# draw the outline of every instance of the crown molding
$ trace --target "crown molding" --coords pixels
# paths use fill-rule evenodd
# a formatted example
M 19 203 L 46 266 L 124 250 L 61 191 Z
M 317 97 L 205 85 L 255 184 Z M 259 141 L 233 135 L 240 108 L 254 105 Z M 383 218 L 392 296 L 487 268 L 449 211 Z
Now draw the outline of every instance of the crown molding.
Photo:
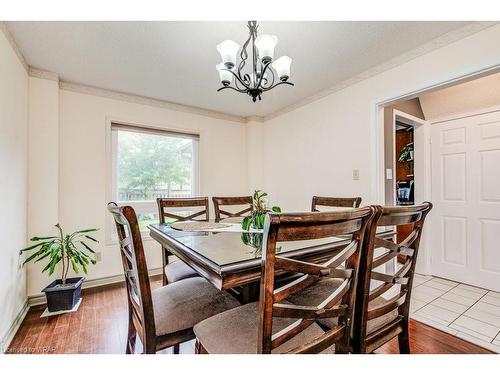
M 37 68 L 30 66 L 29 67 L 29 76 L 34 77 L 42 79 L 50 80 L 54 81 L 59 82 L 59 75 L 56 73 Z
M 18 58 L 27 73 L 29 73 L 29 67 L 24 57 L 16 43 L 12 35 L 3 21 L 0 21 L 0 30 L 2 31 Z
M 193 114 L 229 121 L 242 123 L 246 123 L 247 121 L 244 117 L 227 114 L 220 112 L 204 109 L 197 107 L 184 105 L 148 97 L 120 92 L 72 82 L 63 81 L 59 81 L 60 89 L 84 94 L 96 96 L 139 104 L 152 106 Z
M 263 123 L 264 121 L 264 117 L 260 116 L 248 116 L 245 118 L 247 122 L 254 122 Z
M 337 84 L 301 100 L 291 105 L 287 106 L 264 117 L 264 121 L 268 121 L 289 112 L 321 99 L 332 94 L 362 81 L 406 63 L 414 59 L 450 44 L 454 42 L 467 37 L 499 23 L 497 22 L 471 22 L 470 24 L 447 33 L 405 53 L 361 73 Z

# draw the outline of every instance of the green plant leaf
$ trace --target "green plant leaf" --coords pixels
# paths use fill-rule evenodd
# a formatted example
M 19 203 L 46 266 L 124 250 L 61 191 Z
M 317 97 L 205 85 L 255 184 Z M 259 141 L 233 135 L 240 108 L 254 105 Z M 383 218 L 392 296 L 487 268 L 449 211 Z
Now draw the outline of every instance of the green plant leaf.
M 59 223 L 54 226 L 57 228 L 58 228 L 60 234 L 60 238 L 63 239 L 63 232 L 61 226 L 60 227 Z
M 42 246 L 48 243 L 48 240 L 47 242 L 43 242 L 36 244 L 33 245 L 22 249 L 21 248 L 20 253 L 34 249 L 37 247 Z
M 33 254 L 29 257 L 23 262 L 23 265 L 29 262 L 35 258 L 41 255 L 46 251 L 42 248 L 37 252 Z M 49 253 L 48 253 L 49 255 L 51 254 Z
M 30 241 L 34 241 L 47 240 L 58 238 L 56 236 L 44 237 L 35 237 L 37 236 L 30 238 Z
M 50 262 L 42 269 L 41 273 L 42 271 L 42 273 L 46 271 L 50 268 L 51 262 Z
M 262 229 L 264 224 L 265 217 L 265 213 L 260 213 L 256 215 L 255 220 L 255 227 L 258 229 Z
M 76 263 L 73 258 L 70 258 L 71 264 L 72 262 L 72 267 L 73 271 L 77 274 L 79 274 L 79 269 Z
M 250 227 L 251 219 L 250 217 L 244 217 L 242 221 L 242 228 L 247 231 L 248 231 Z
M 49 276 L 50 276 L 54 273 L 56 265 L 59 263 L 62 258 L 62 257 L 58 255 L 54 258 L 53 258 L 50 264 L 49 271 Z
M 90 229 L 78 230 L 80 231 L 76 231 L 71 235 L 77 234 L 93 232 L 100 230 L 97 228 L 88 228 Z
M 81 241 L 80 242 L 82 245 L 83 246 L 90 252 L 94 254 L 95 254 L 95 251 L 90 248 L 85 242 Z
M 50 256 L 51 253 L 50 252 L 46 252 L 45 254 L 34 261 L 34 263 L 36 263 L 40 261 L 49 256 Z
M 86 238 L 93 241 L 97 243 L 99 242 L 98 240 L 90 236 L 86 235 L 83 237 L 87 237 Z
M 86 264 L 84 262 L 80 262 L 80 263 L 85 274 L 89 273 L 87 271 L 87 269 Z
M 250 233 L 244 232 L 241 234 L 241 237 L 242 241 L 245 245 L 249 245 L 251 240 Z
M 280 213 L 282 212 L 281 208 L 277 206 L 274 206 L 270 209 L 274 212 Z
M 89 255 L 84 252 L 80 250 L 77 250 L 79 256 L 84 257 L 86 259 L 90 259 L 90 255 Z

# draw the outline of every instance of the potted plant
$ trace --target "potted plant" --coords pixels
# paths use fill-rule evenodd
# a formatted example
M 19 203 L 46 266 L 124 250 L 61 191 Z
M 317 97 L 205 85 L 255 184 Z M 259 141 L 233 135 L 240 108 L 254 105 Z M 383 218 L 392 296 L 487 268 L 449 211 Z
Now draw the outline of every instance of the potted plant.
M 94 257 L 95 251 L 89 246 L 88 241 L 99 242 L 94 238 L 88 234 L 99 229 L 93 228 L 76 231 L 70 234 L 64 234 L 60 224 L 55 225 L 59 232 L 58 236 L 34 237 L 29 240 L 35 243 L 19 251 L 22 253 L 30 251 L 36 251 L 24 261 L 23 265 L 31 261 L 35 263 L 48 258 L 48 262 L 41 272 L 48 271 L 49 277 L 53 274 L 58 264 L 62 264 L 61 278 L 54 281 L 41 291 L 46 293 L 48 311 L 53 312 L 73 309 L 80 299 L 81 289 L 84 277 L 67 278 L 70 266 L 76 274 L 80 274 L 80 267 L 86 275 L 87 273 L 87 265 L 96 263 Z
M 414 148 L 413 143 L 409 143 L 401 149 L 400 155 L 398 160 L 400 163 L 404 163 L 404 162 L 413 160 L 413 156 Z
M 413 143 L 409 143 L 401 149 L 400 155 L 398 160 L 400 163 L 404 163 L 409 162 L 407 164 L 408 171 L 411 175 L 413 172 L 413 162 L 412 164 L 414 152 L 414 147 Z
M 252 211 L 250 216 L 244 218 L 242 222 L 242 228 L 248 231 L 251 227 L 255 229 L 263 229 L 266 213 L 271 212 L 281 212 L 281 208 L 277 206 L 273 206 L 270 211 L 267 208 L 267 193 L 260 190 L 256 190 L 253 195 Z

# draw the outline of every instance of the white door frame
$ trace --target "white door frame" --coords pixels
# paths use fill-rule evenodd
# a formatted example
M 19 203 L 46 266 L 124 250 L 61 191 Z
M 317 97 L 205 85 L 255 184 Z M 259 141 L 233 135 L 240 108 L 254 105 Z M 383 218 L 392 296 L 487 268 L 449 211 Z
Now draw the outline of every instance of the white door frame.
M 443 88 L 462 83 L 488 75 L 500 72 L 500 63 L 486 68 L 472 71 L 466 74 L 452 77 L 412 91 L 401 91 L 395 95 L 381 97 L 372 102 L 371 117 L 370 136 L 372 153 L 371 154 L 375 156 L 372 160 L 371 171 L 371 182 L 372 200 L 383 205 L 385 202 L 385 182 L 384 143 L 384 107 L 400 101 L 411 99 L 423 94 Z M 430 274 L 430 254 L 424 250 L 428 247 L 428 239 L 424 231 L 422 240 L 423 250 L 420 254 L 418 261 L 419 267 L 419 272 L 426 274 Z M 428 170 L 424 170 L 426 181 L 424 188 L 425 195 L 421 198 L 429 200 L 431 196 L 430 175 L 430 163 L 431 157 L 429 144 L 427 143 L 427 151 L 425 155 L 426 161 L 429 165 Z M 432 213 L 427 219 L 427 226 L 432 226 Z M 427 125 L 427 139 L 430 139 L 430 129 Z
M 426 121 L 415 116 L 411 115 L 399 110 L 393 109 L 393 125 L 392 130 L 394 135 L 396 131 L 396 122 L 398 118 L 403 118 L 409 121 L 409 125 L 413 126 L 414 130 L 414 149 L 419 145 L 419 153 L 415 152 L 415 155 L 424 155 L 418 158 L 420 159 L 414 161 L 415 170 L 414 174 L 416 177 L 418 169 L 419 177 L 418 184 L 422 186 L 415 191 L 415 202 L 420 202 L 426 199 L 427 197 L 425 188 L 427 179 L 425 173 L 428 167 L 425 157 L 428 151 L 428 147 L 426 147 L 429 142 L 428 131 L 429 123 Z M 396 152 L 396 140 L 393 136 L 393 159 L 395 164 L 397 159 Z M 396 178 L 394 178 L 394 170 L 393 172 L 393 189 L 396 190 Z M 425 172 L 421 175 L 420 174 L 421 172 Z
M 430 136 L 430 123 L 417 117 L 395 109 L 393 112 L 393 159 L 396 164 L 396 153 L 395 140 L 396 122 L 397 118 L 405 118 L 413 126 L 414 130 L 414 187 L 415 185 L 414 198 L 415 202 L 418 203 L 431 200 L 431 159 Z M 421 240 L 417 265 L 419 272 L 426 273 L 431 273 L 430 254 L 430 231 L 424 231 Z M 393 171 L 393 186 L 394 192 L 396 187 L 396 181 L 395 174 Z M 430 227 L 432 218 L 430 215 L 427 220 L 427 226 Z

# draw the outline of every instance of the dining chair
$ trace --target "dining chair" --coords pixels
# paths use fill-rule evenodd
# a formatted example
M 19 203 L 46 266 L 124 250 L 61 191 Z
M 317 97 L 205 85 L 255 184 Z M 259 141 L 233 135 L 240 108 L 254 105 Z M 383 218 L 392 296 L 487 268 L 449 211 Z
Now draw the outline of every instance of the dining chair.
M 271 213 L 266 216 L 262 262 L 262 274 L 260 284 L 260 301 L 247 304 L 214 316 L 197 324 L 194 329 L 197 340 L 195 348 L 197 353 L 347 353 L 349 348 L 350 328 L 353 312 L 355 283 L 359 261 L 359 255 L 364 238 L 367 225 L 374 212 L 374 208 L 368 207 L 351 211 L 337 212 L 285 214 Z M 296 260 L 277 254 L 284 242 L 318 240 L 322 243 L 328 243 L 330 237 L 334 237 L 340 234 L 349 234 L 353 237 L 346 246 L 320 263 Z M 289 298 L 299 292 L 307 293 L 310 288 L 319 285 L 329 292 L 326 297 L 313 306 L 306 306 L 292 303 Z M 302 275 L 284 285 L 276 286 L 275 276 L 283 273 L 298 273 Z M 338 322 L 325 332 L 316 321 L 336 317 Z
M 412 287 L 417 257 L 425 218 L 432 208 L 432 203 L 426 202 L 419 205 L 407 206 L 376 207 L 377 212 L 369 229 L 366 233 L 367 237 L 361 253 L 361 258 L 356 295 L 356 307 L 354 319 L 352 343 L 352 352 L 357 353 L 370 353 L 395 337 L 398 337 L 400 353 L 410 354 L 409 333 L 409 313 Z M 387 227 L 412 224 L 414 230 L 402 241 L 392 241 L 383 239 L 377 236 L 377 227 Z M 394 262 L 397 256 L 404 256 L 405 260 L 401 267 L 393 274 L 389 274 L 379 271 L 379 267 L 389 262 Z
M 209 204 L 208 197 L 196 197 L 194 198 L 157 198 L 157 203 L 159 215 L 159 220 L 160 224 L 164 224 L 166 220 L 173 221 L 185 221 L 189 220 L 202 221 L 209 221 Z M 178 260 L 171 263 L 169 261 L 169 256 L 172 255 L 165 247 L 162 247 L 162 263 L 164 272 L 162 277 L 163 285 L 199 275 L 194 270 L 183 262 Z M 178 209 L 186 209 L 187 214 L 181 215 Z M 190 210 L 202 207 L 202 209 L 194 212 Z
M 346 198 L 324 197 L 317 196 L 313 196 L 312 200 L 312 204 L 311 211 L 314 212 L 319 212 L 317 206 L 336 207 L 343 207 L 356 208 L 360 207 L 362 199 L 361 197 Z
M 147 267 L 140 230 L 134 209 L 130 206 L 119 206 L 112 202 L 108 204 L 108 210 L 113 216 L 116 226 L 124 270 L 128 303 L 128 330 L 126 354 L 134 353 L 136 339 L 138 335 L 143 345 L 144 353 L 154 353 L 167 347 L 174 346 L 174 353 L 178 353 L 179 344 L 194 338 L 192 327 L 197 323 L 209 317 L 238 306 L 237 301 L 227 293 L 217 289 L 204 279 L 200 277 L 186 279 L 151 290 Z
M 215 216 L 215 221 L 218 222 L 222 220 L 226 220 L 229 221 L 233 218 L 241 218 L 245 214 L 251 212 L 252 208 L 253 201 L 251 196 L 242 196 L 240 197 L 214 197 L 212 198 L 214 206 Z M 230 212 L 226 210 L 223 206 L 240 206 L 242 209 L 236 212 Z

